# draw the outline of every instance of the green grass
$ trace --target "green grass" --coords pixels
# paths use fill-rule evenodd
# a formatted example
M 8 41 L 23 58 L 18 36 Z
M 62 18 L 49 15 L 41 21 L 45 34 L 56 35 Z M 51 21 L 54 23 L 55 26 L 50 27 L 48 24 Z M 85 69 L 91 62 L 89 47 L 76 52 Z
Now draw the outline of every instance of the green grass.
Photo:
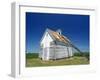
M 62 59 L 58 60 L 54 60 L 44 61 L 38 58 L 38 54 L 34 53 L 36 54 L 26 54 L 26 67 L 31 67 L 44 66 L 55 66 L 68 65 L 76 65 L 85 64 L 89 64 L 89 61 L 85 56 L 81 55 L 83 56 L 78 56 L 76 55 L 70 58 Z
M 38 58 L 38 53 L 27 53 L 26 55 L 26 59 L 32 59 L 30 58 L 34 59 L 32 58 Z
M 82 57 L 86 57 L 89 61 L 90 60 L 90 56 L 89 52 L 84 52 L 82 53 L 74 53 L 74 56 Z

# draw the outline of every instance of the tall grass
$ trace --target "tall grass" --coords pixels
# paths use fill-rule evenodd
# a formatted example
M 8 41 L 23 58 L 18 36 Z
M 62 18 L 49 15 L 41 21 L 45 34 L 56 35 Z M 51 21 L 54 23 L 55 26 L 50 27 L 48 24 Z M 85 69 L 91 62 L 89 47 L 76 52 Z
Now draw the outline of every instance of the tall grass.
M 74 53 L 74 56 L 85 57 L 89 60 L 90 60 L 90 56 L 89 52 L 85 52 L 81 53 Z

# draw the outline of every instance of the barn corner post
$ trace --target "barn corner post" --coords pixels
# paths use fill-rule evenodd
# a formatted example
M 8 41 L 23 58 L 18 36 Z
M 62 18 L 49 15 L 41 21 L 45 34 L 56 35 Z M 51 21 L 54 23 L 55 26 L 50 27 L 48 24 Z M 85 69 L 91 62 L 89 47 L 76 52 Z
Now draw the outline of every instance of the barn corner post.
M 53 46 L 54 50 L 53 55 L 53 59 L 55 62 L 56 58 L 56 41 L 54 41 L 54 45 Z

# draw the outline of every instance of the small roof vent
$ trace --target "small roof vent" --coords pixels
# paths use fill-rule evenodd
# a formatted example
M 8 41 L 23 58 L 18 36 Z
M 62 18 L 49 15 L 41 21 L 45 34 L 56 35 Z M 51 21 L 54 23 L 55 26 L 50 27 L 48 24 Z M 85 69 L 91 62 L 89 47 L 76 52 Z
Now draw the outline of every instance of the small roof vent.
M 62 32 L 61 29 L 59 29 L 55 32 L 58 32 L 61 36 Z

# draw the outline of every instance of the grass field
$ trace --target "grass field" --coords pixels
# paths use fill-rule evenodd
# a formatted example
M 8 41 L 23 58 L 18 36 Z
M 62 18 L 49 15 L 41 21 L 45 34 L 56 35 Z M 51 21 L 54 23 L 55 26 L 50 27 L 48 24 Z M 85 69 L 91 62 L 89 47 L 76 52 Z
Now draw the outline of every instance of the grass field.
M 76 55 L 70 58 L 62 59 L 58 60 L 54 60 L 44 61 L 38 58 L 38 54 L 37 53 L 31 54 L 33 53 L 29 53 L 27 54 L 26 55 L 26 67 L 31 67 L 44 66 L 55 66 L 68 65 L 76 65 L 85 64 L 89 64 L 89 59 L 86 57 L 82 55 L 78 55 L 74 54 Z

